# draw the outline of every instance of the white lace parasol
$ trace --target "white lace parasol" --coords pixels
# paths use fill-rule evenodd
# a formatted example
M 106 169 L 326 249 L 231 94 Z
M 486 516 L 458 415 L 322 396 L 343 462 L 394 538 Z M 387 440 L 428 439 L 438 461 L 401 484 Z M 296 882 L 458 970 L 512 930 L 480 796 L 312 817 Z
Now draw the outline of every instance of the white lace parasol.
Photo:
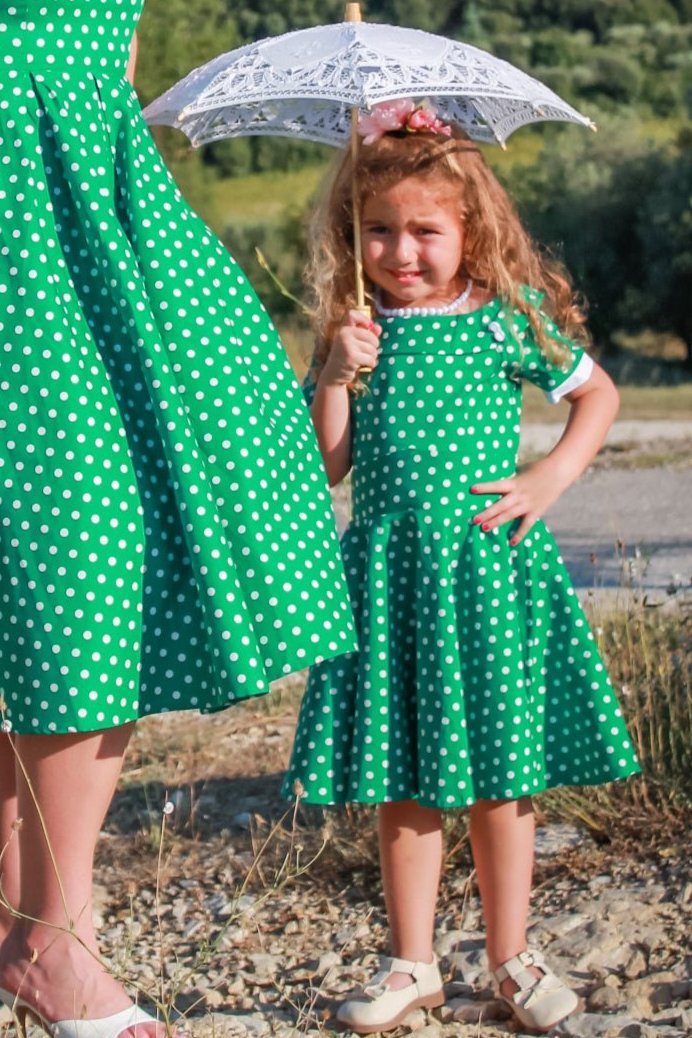
M 144 115 L 150 124 L 168 124 L 182 129 L 195 146 L 228 137 L 252 135 L 285 136 L 339 145 L 350 139 L 352 108 L 368 111 L 378 102 L 400 98 L 431 99 L 442 119 L 459 124 L 475 140 L 504 142 L 513 131 L 528 123 L 560 119 L 590 126 L 592 122 L 535 79 L 478 48 L 418 30 L 354 21 L 337 24 L 315 27 L 256 42 L 220 56 L 189 74 L 146 108 Z
M 436 115 L 448 123 L 457 123 L 475 140 L 504 142 L 515 129 L 535 121 L 564 120 L 592 127 L 592 122 L 538 81 L 501 60 L 477 48 L 422 31 L 362 22 L 358 3 L 348 3 L 344 23 L 311 28 L 260 41 L 222 55 L 190 73 L 145 109 L 147 122 L 174 126 L 185 132 L 194 146 L 229 137 L 255 135 L 285 136 L 336 145 L 351 141 L 354 157 L 359 146 L 358 115 L 383 102 L 403 99 L 433 102 Z M 366 312 L 360 233 L 358 191 L 353 184 L 355 283 L 357 306 Z

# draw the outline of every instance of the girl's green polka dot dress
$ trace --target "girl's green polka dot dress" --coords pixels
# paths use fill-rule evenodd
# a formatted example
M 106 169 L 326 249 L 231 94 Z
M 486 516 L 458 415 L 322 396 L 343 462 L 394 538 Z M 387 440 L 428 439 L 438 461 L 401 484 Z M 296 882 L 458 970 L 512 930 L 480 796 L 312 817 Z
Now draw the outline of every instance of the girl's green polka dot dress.
M 143 0 L 18 0 L 0 5 L 0 685 L 5 717 L 21 733 L 87 732 L 122 724 L 141 715 L 194 707 L 207 712 L 267 690 L 270 679 L 355 647 L 351 613 L 326 482 L 306 406 L 269 318 L 239 268 L 184 202 L 152 143 L 133 90 L 124 78 L 129 46 Z
M 555 401 L 588 378 L 593 364 L 581 349 L 573 348 L 573 361 L 564 371 L 550 364 L 535 343 L 526 317 L 495 300 L 467 316 L 380 319 L 382 354 L 365 392 L 353 401 L 353 518 L 341 542 L 362 650 L 313 668 L 308 682 L 284 793 L 302 792 L 307 802 L 326 804 L 416 799 L 424 806 L 450 808 L 469 805 L 479 799 L 513 799 L 558 785 L 603 783 L 639 770 L 615 695 L 554 540 L 541 521 L 515 549 L 509 545 L 507 526 L 486 534 L 470 521 L 496 497 L 469 494 L 472 485 L 513 475 L 519 441 L 522 377 L 535 382 Z

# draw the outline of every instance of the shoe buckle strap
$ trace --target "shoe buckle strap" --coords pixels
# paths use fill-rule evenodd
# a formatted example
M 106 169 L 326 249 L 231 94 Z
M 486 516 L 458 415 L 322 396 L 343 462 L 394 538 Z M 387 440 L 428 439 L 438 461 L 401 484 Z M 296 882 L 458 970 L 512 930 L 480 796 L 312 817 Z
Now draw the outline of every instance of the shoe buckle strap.
M 411 975 L 415 977 L 418 969 L 421 965 L 421 963 L 394 957 L 389 957 L 381 960 L 381 967 L 386 970 L 388 974 L 397 972 Z
M 388 989 L 384 983 L 374 983 L 375 978 L 373 978 L 373 982 L 363 987 L 362 991 L 362 995 L 372 1001 L 374 1001 L 386 993 Z
M 390 990 L 385 983 L 392 973 L 402 973 L 412 976 L 414 981 L 418 980 L 421 968 L 426 967 L 423 963 L 392 957 L 380 957 L 380 970 L 368 984 L 363 987 L 363 994 L 369 998 L 376 999 Z
M 550 974 L 538 979 L 534 977 L 532 978 L 535 982 L 533 986 L 527 991 L 519 991 L 514 997 L 515 1001 L 527 1009 L 531 1008 L 537 1002 L 546 995 L 564 986 L 554 975 Z M 520 1001 L 517 997 L 526 994 L 526 998 Z
M 363 995 L 372 1000 L 376 999 L 387 992 L 386 981 L 390 974 L 389 970 L 380 970 L 362 989 Z
M 540 954 L 530 951 L 524 951 L 506 962 L 495 971 L 495 976 L 498 988 L 505 979 L 509 978 L 517 985 L 518 989 L 511 997 L 514 1003 L 527 1008 L 550 991 L 563 986 L 547 965 Z M 542 972 L 543 976 L 538 977 L 530 971 L 530 967 L 536 968 Z
M 509 977 L 521 986 L 520 976 L 528 974 L 534 980 L 533 975 L 529 974 L 526 967 L 536 966 L 542 969 L 543 967 L 538 958 L 528 951 L 523 951 L 508 960 L 499 966 L 494 972 L 495 976 L 500 983 Z

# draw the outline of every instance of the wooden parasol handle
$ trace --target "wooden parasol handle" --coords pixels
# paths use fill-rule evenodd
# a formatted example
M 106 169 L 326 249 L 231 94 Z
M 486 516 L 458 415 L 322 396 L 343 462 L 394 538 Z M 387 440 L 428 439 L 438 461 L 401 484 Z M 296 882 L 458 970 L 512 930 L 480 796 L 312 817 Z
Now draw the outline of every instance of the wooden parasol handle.
M 355 176 L 355 171 L 360 143 L 358 131 L 358 118 L 359 112 L 357 107 L 353 107 L 351 111 L 351 151 L 353 175 L 352 190 L 352 202 L 355 276 L 356 308 L 368 317 L 372 316 L 371 308 L 366 304 L 365 298 L 362 256 L 360 205 Z M 344 18 L 345 22 L 362 22 L 360 3 L 347 3 Z

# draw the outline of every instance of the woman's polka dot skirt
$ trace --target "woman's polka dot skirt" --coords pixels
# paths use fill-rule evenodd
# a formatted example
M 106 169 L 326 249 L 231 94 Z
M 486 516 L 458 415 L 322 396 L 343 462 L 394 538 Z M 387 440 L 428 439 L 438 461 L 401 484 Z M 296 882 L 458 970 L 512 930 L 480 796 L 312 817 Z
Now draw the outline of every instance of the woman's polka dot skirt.
M 470 494 L 472 485 L 513 475 L 519 439 L 522 377 L 535 382 L 552 397 L 588 377 L 589 361 L 578 348 L 565 371 L 551 364 L 536 346 L 525 317 L 496 301 L 461 317 L 383 319 L 382 355 L 364 393 L 353 401 L 353 517 L 342 544 L 362 651 L 313 667 L 301 710 L 295 745 L 283 792 L 320 804 L 417 799 L 424 806 L 448 808 L 469 805 L 479 799 L 513 799 L 558 785 L 603 783 L 639 770 L 611 684 L 553 538 L 541 521 L 517 547 L 510 547 L 508 526 L 484 534 L 472 517 L 497 498 Z
M 270 320 L 240 269 L 184 202 L 153 145 L 135 94 L 123 77 L 141 0 L 61 0 L 0 5 L 0 688 L 6 718 L 19 733 L 91 731 L 124 723 L 141 715 L 194 706 L 206 712 L 268 690 L 270 679 L 355 647 L 351 614 L 326 483 L 305 403 Z

